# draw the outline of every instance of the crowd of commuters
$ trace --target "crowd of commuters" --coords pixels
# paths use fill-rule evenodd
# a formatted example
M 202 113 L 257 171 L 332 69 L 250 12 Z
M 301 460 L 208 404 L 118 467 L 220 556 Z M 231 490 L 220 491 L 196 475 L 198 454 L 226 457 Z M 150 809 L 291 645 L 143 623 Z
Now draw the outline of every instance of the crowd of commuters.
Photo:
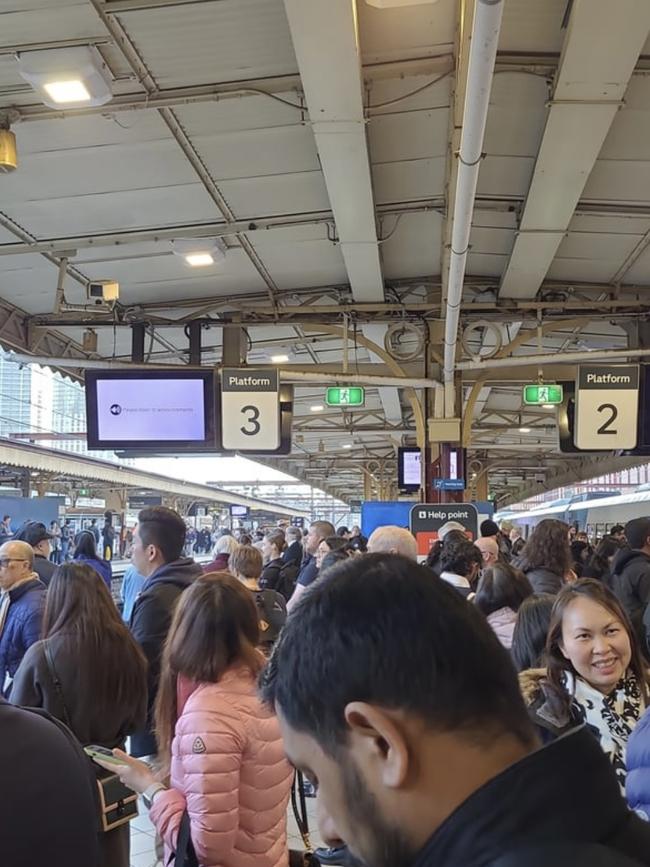
M 286 816 L 293 776 L 290 762 L 301 771 L 319 800 L 319 825 L 328 848 L 317 853 L 325 864 L 358 862 L 372 867 L 598 865 L 650 865 L 650 689 L 646 629 L 650 624 L 650 519 L 639 518 L 592 546 L 561 521 L 542 520 L 526 538 L 486 520 L 476 541 L 455 521 L 443 526 L 425 564 L 419 564 L 415 538 L 404 527 L 380 526 L 366 537 L 319 519 L 307 528 L 274 527 L 250 533 L 224 531 L 210 539 L 211 563 L 196 564 L 183 517 L 158 505 L 141 511 L 132 538 L 131 565 L 124 576 L 121 617 L 110 593 L 110 547 L 96 526 L 77 534 L 72 562 L 50 560 L 57 528 L 32 523 L 0 544 L 0 723 L 2 728 L 0 802 L 28 803 L 39 821 L 46 796 L 79 807 L 69 816 L 53 805 L 43 828 L 28 836 L 9 826 L 0 827 L 0 845 L 11 867 L 47 862 L 93 867 L 129 867 L 129 822 L 103 831 L 98 821 L 97 773 L 116 774 L 129 791 L 139 793 L 159 836 L 164 865 L 189 841 L 200 867 L 287 867 Z M 53 796 L 47 779 L 39 791 L 31 778 L 20 784 L 24 742 L 34 774 L 68 765 Z M 118 762 L 86 758 L 81 746 L 104 746 Z M 22 746 L 12 753 L 6 737 L 13 736 Z

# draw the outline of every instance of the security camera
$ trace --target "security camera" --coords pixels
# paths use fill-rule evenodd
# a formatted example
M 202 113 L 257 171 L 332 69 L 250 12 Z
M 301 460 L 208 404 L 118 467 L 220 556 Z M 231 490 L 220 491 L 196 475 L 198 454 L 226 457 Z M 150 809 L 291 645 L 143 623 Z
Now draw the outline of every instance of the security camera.
M 87 284 L 87 295 L 88 299 L 93 301 L 97 304 L 113 302 L 119 300 L 119 282 L 110 280 L 103 280 L 101 281 L 92 281 Z

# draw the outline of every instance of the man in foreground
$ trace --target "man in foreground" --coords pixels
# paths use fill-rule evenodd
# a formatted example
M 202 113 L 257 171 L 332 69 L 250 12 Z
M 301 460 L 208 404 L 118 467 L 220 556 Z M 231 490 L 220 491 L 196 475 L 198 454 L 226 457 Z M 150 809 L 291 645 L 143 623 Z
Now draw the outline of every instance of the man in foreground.
M 262 696 L 278 713 L 288 757 L 318 788 L 320 832 L 330 847 L 345 842 L 353 856 L 369 867 L 572 867 L 631 867 L 650 863 L 650 826 L 628 811 L 608 760 L 591 734 L 583 727 L 540 750 L 523 703 L 510 659 L 480 614 L 443 581 L 432 581 L 429 571 L 398 555 L 371 555 L 336 566 L 329 581 L 317 583 L 290 617 L 261 682 Z

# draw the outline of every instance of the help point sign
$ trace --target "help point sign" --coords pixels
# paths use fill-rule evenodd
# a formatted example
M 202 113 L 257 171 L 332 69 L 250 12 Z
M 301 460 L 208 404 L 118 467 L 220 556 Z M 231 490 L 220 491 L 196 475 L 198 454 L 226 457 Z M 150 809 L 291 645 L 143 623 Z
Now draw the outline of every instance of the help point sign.
M 417 504 L 412 507 L 410 514 L 410 529 L 416 539 L 418 555 L 427 557 L 431 547 L 438 538 L 438 530 L 449 521 L 456 521 L 464 527 L 469 540 L 475 540 L 478 535 L 478 510 L 473 504 L 454 503 L 456 504 Z

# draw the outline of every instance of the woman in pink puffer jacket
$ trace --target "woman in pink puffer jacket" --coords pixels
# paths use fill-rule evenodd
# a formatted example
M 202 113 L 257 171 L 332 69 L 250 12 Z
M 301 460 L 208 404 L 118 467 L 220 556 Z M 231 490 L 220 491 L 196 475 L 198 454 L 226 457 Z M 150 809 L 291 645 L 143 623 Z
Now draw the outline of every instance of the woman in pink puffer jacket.
M 120 753 L 126 766 L 118 772 L 125 783 L 143 794 L 151 804 L 150 816 L 165 843 L 165 865 L 173 853 L 184 811 L 189 813 L 192 841 L 201 867 L 288 867 L 286 816 L 293 772 L 286 758 L 276 717 L 257 697 L 256 678 L 265 660 L 256 648 L 258 640 L 258 615 L 251 595 L 241 583 L 227 573 L 211 573 L 198 579 L 182 594 L 165 647 L 156 711 L 156 726 L 160 755 L 170 773 L 170 788 L 163 786 L 145 764 Z

